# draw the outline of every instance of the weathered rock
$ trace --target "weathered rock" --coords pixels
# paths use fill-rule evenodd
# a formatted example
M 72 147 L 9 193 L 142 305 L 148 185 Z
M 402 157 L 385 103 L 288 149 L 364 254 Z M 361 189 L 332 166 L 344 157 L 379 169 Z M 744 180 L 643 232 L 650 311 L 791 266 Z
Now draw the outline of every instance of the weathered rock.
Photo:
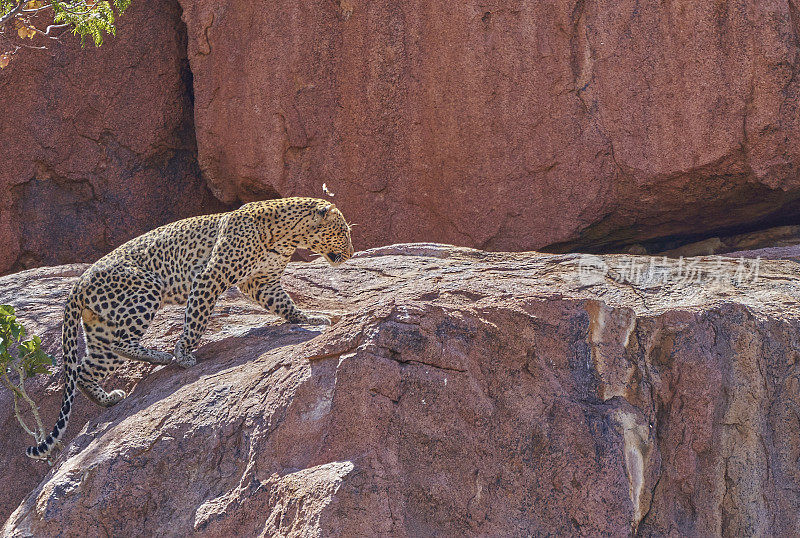
M 71 442 L 60 461 L 6 521 L 4 533 L 10 536 L 105 533 L 116 535 L 406 535 L 628 535 L 632 529 L 644 535 L 793 535 L 798 533 L 800 432 L 796 424 L 800 267 L 792 261 L 750 262 L 718 257 L 668 261 L 645 257 L 489 253 L 430 244 L 397 245 L 362 253 L 337 270 L 320 264 L 291 264 L 284 283 L 304 307 L 334 312 L 336 323 L 325 330 L 281 324 L 230 292 L 218 307 L 193 368 L 131 369 L 128 398 L 115 407 L 75 419 L 66 433 Z M 5 298 L 20 294 L 22 315 L 28 309 L 25 288 L 67 289 L 71 280 L 45 270 L 0 281 Z M 179 307 L 162 312 L 148 338 L 153 346 L 169 350 L 181 327 Z M 8 401 L 1 400 L 0 411 L 7 434 L 2 454 L 23 450 L 25 442 L 8 421 Z M 53 304 L 44 331 L 55 334 L 58 305 Z M 25 469 L 9 465 L 15 477 Z
M 0 92 L 3 96 L 0 132 L 0 273 L 34 266 L 93 260 L 126 240 L 166 222 L 191 215 L 217 211 L 223 207 L 208 190 L 197 169 L 191 97 L 191 75 L 186 58 L 186 30 L 180 19 L 180 9 L 174 0 L 159 0 L 152 2 L 134 2 L 130 10 L 120 19 L 117 38 L 108 38 L 102 48 L 81 47 L 76 39 L 65 38 L 62 45 L 51 45 L 48 51 L 22 50 L 0 74 Z
M 355 242 L 363 247 L 398 241 L 433 240 L 495 250 L 537 249 L 606 251 L 655 238 L 705 234 L 733 226 L 756 225 L 800 214 L 800 142 L 798 24 L 791 2 L 746 0 L 737 3 L 589 2 L 577 1 L 517 2 L 276 2 L 267 11 L 248 1 L 181 0 L 189 37 L 189 59 L 194 77 L 199 164 L 219 198 L 227 202 L 279 195 L 320 195 L 325 181 L 346 215 L 362 226 L 355 230 Z
M 728 253 L 724 256 L 733 257 L 753 258 L 772 259 L 786 259 L 800 261 L 800 245 L 776 247 L 770 247 L 752 250 L 738 251 Z

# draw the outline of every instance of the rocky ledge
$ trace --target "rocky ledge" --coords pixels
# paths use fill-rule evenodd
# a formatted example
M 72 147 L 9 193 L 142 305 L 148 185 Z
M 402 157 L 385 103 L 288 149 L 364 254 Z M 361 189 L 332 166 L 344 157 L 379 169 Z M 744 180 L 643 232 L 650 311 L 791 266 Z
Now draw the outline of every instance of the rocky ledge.
M 800 451 L 798 357 L 800 266 L 793 260 L 744 260 L 716 257 L 669 260 L 645 257 L 492 253 L 430 244 L 409 244 L 366 251 L 336 270 L 317 262 L 290 265 L 284 284 L 304 308 L 333 312 L 335 323 L 327 329 L 284 324 L 230 291 L 219 303 L 193 369 L 129 364 L 108 383 L 129 390 L 128 398 L 111 409 L 99 409 L 82 398 L 67 433 L 68 445 L 53 468 L 23 458 L 26 441 L 13 421 L 7 395 L 0 396 L 0 482 L 0 497 L 5 535 L 273 535 L 324 536 L 531 535 L 790 535 L 800 533 Z M 49 344 L 56 345 L 62 298 L 82 266 L 30 270 L 0 279 L 0 302 L 11 302 Z M 181 308 L 166 308 L 147 337 L 151 346 L 169 351 L 181 328 Z M 58 374 L 33 387 L 48 423 L 55 418 L 60 395 Z

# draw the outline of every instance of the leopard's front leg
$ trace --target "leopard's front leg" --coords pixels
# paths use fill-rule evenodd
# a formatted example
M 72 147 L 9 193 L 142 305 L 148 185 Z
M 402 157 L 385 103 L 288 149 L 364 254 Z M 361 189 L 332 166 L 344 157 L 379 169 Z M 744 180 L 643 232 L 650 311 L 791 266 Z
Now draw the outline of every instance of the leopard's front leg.
M 175 347 L 174 355 L 179 365 L 185 368 L 197 363 L 192 351 L 199 341 L 206 328 L 210 315 L 219 296 L 227 287 L 217 274 L 213 271 L 207 271 L 199 275 L 193 283 L 190 295 L 188 299 L 185 314 L 183 332 Z
M 323 315 L 304 312 L 296 306 L 294 302 L 283 288 L 280 281 L 280 275 L 274 276 L 270 275 L 266 276 L 262 275 L 250 278 L 240 283 L 239 287 L 242 292 L 259 305 L 271 312 L 282 317 L 291 323 L 318 325 L 323 324 L 329 325 L 331 322 L 329 318 Z
M 234 283 L 244 277 L 249 266 L 253 263 L 251 251 L 247 248 L 246 235 L 242 233 L 232 239 L 225 237 L 220 238 L 215 245 L 208 262 L 203 271 L 193 280 L 186 308 L 183 332 L 175 347 L 174 355 L 180 365 L 187 368 L 197 363 L 192 351 L 205 331 L 212 310 L 219 296 Z

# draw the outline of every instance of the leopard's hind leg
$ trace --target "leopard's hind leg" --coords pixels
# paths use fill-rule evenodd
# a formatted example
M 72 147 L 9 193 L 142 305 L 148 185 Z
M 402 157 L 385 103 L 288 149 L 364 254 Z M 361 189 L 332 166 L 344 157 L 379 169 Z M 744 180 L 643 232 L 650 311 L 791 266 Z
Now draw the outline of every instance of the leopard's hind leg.
M 158 364 L 167 364 L 173 359 L 171 354 L 146 348 L 140 344 L 140 340 L 151 323 L 162 301 L 163 283 L 158 277 L 133 266 L 120 266 L 105 275 L 102 284 L 102 291 L 91 298 L 91 306 L 98 311 L 98 315 L 110 332 L 102 337 L 105 351 L 113 353 L 115 364 L 122 363 L 122 358 Z
M 109 344 L 113 330 L 112 326 L 91 310 L 85 309 L 83 315 L 83 320 L 87 346 L 87 355 L 82 362 L 77 373 L 78 380 L 77 385 L 87 398 L 95 403 L 104 407 L 109 407 L 121 401 L 125 396 L 125 392 L 118 389 L 107 393 L 100 384 L 103 379 L 114 371 L 121 362 L 115 353 L 111 351 Z
M 127 269 L 111 275 L 105 281 L 102 292 L 91 299 L 91 306 L 84 309 L 83 320 L 87 343 L 87 356 L 79 368 L 78 386 L 91 401 L 103 406 L 114 405 L 126 396 L 123 390 L 107 392 L 99 385 L 101 381 L 116 370 L 125 358 L 157 364 L 168 364 L 172 359 L 172 354 L 145 348 L 139 342 L 152 320 L 161 302 L 160 280 L 136 270 Z
M 130 282 L 122 302 L 113 313 L 113 321 L 115 326 L 111 348 L 113 352 L 125 358 L 160 365 L 167 364 L 172 361 L 173 355 L 167 352 L 149 349 L 141 345 L 140 341 L 150 325 L 162 302 L 163 285 L 157 277 L 143 274 L 134 282 Z

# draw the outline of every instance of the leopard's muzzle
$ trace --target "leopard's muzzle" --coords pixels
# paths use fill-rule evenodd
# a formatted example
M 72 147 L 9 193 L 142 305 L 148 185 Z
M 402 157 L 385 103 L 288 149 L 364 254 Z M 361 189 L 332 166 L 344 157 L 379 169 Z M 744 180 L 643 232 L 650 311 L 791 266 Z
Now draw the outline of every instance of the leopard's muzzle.
M 340 253 L 333 252 L 325 253 L 325 256 L 331 265 L 335 266 L 340 264 L 345 261 L 344 255 Z

